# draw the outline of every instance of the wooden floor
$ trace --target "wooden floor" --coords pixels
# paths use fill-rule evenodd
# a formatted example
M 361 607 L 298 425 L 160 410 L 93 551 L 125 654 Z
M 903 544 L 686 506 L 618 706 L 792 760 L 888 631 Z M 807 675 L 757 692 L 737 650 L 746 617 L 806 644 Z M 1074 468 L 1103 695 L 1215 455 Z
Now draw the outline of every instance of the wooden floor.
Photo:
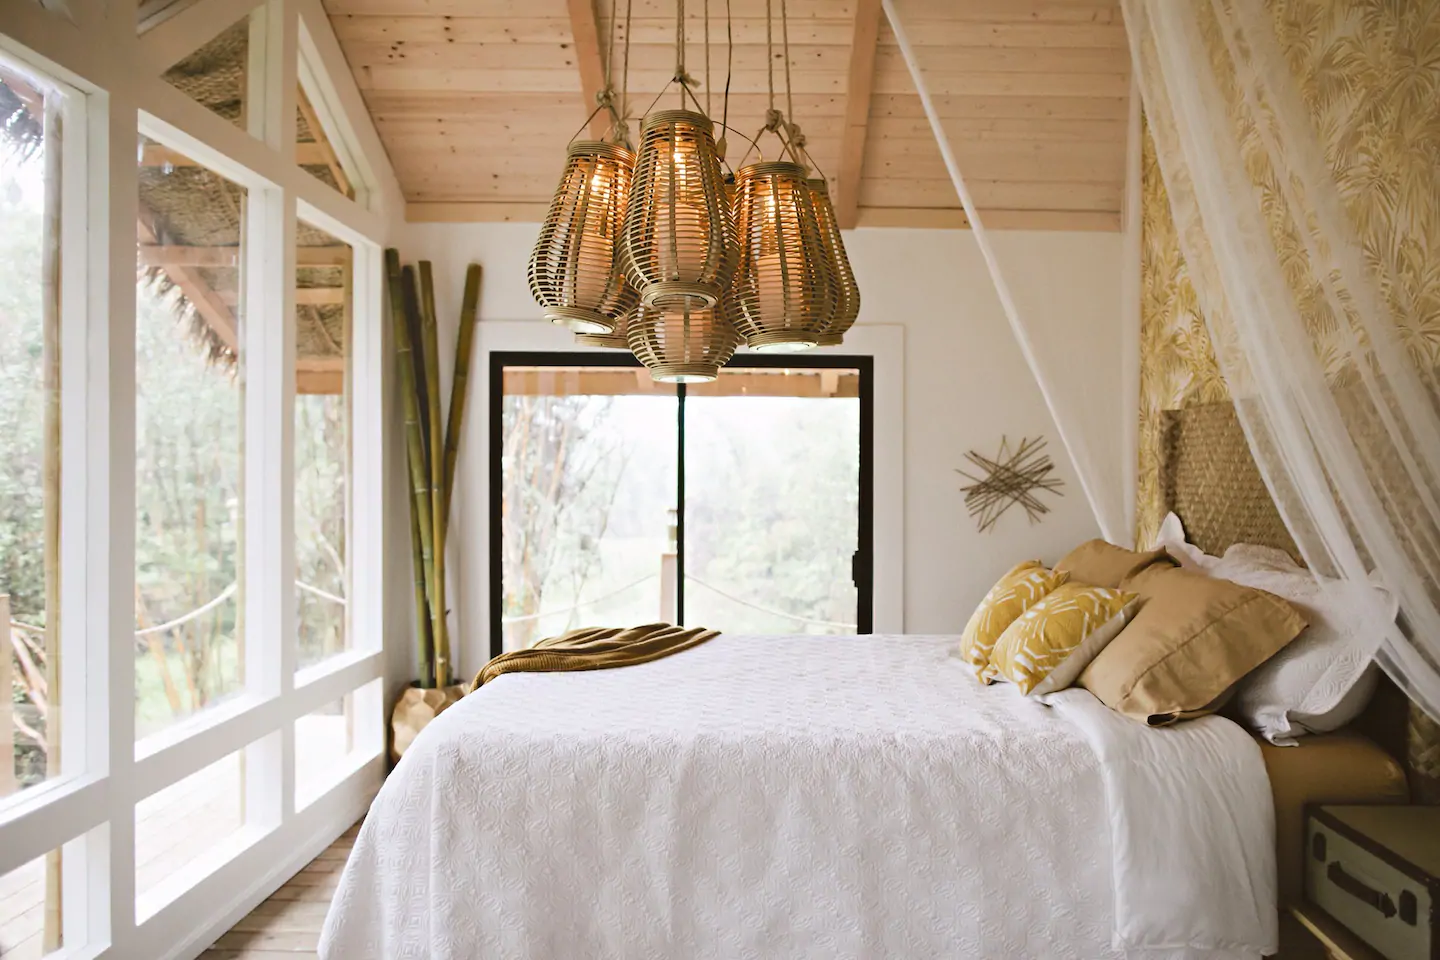
M 238 923 L 201 956 L 203 960 L 315 960 L 321 928 L 342 868 L 348 857 L 359 828 L 358 823 L 323 852 L 317 858 Z

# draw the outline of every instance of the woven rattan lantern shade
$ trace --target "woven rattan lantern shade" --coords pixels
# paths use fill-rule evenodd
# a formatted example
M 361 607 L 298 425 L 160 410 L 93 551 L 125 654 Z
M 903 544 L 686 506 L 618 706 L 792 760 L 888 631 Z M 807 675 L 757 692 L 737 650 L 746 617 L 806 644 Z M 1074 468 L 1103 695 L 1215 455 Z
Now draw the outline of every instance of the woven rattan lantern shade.
M 713 306 L 728 283 L 733 267 L 733 230 L 713 134 L 713 123 L 702 114 L 684 110 L 667 110 L 649 114 L 642 123 L 630 208 L 624 224 L 624 262 L 629 278 L 647 307 L 680 307 L 685 300 L 699 301 L 697 305 Z
M 624 308 L 625 285 L 619 257 L 619 241 L 630 194 L 634 157 L 626 148 L 598 141 L 576 141 L 569 146 L 565 170 L 530 259 L 528 275 L 533 296 L 545 310 L 545 318 L 581 333 L 613 333 L 616 317 Z
M 627 333 L 628 344 L 633 353 L 650 371 L 654 380 L 662 382 L 687 383 L 711 382 L 717 378 L 719 369 L 733 356 L 739 340 L 731 325 L 721 317 L 716 307 L 692 305 L 694 301 L 683 301 L 677 306 L 661 308 L 640 306 L 629 323 Z
M 735 205 L 739 238 L 739 257 L 731 289 L 735 304 L 735 326 L 751 347 L 761 352 L 791 352 L 813 348 L 832 315 L 836 299 L 814 203 L 803 166 L 792 162 L 770 161 L 745 166 L 737 173 Z
M 828 185 L 824 179 L 811 179 L 809 183 L 825 256 L 825 267 L 830 274 L 835 297 L 834 312 L 815 337 L 818 346 L 837 346 L 843 342 L 843 336 L 853 325 L 860 310 L 860 292 L 844 244 L 843 239 L 828 191 Z
M 611 334 L 596 334 L 576 333 L 573 338 L 577 346 L 594 347 L 610 349 L 629 350 L 627 335 L 630 321 L 639 307 L 638 296 L 627 286 L 628 305 L 616 319 L 616 328 Z

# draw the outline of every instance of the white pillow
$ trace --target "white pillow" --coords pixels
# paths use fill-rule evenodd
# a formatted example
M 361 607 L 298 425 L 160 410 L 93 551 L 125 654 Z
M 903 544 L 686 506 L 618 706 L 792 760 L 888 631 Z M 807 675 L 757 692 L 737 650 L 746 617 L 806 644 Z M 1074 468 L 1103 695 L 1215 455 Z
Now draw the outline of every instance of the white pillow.
M 1171 557 L 1184 568 L 1203 573 L 1216 564 L 1221 563 L 1221 558 L 1205 554 L 1202 549 L 1187 540 L 1181 519 L 1174 512 L 1169 512 L 1163 520 L 1151 549 L 1164 548 Z
M 1388 590 L 1375 584 L 1319 578 L 1295 563 L 1285 552 L 1256 545 L 1237 544 L 1206 570 L 1208 575 L 1266 591 L 1291 602 L 1309 622 L 1306 631 L 1239 682 L 1230 712 L 1275 744 L 1294 745 L 1296 736 L 1333 731 L 1354 719 L 1365 708 L 1378 680 L 1373 658 L 1388 624 L 1394 620 L 1399 606 Z

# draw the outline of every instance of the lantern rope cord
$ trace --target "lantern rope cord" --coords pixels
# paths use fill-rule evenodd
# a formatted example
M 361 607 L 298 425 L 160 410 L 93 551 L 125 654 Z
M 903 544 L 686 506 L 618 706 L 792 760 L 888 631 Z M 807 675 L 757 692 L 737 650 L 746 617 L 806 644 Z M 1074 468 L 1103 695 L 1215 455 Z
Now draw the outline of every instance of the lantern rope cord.
M 773 114 L 775 107 L 774 75 L 773 64 L 773 51 L 772 0 L 766 0 L 766 47 L 767 69 L 768 103 L 769 112 Z
M 705 112 L 708 117 L 711 111 L 711 69 L 710 46 L 710 25 L 709 0 L 703 0 L 704 37 L 705 89 L 706 94 L 705 107 Z
M 630 116 L 630 106 L 628 96 L 628 88 L 631 39 L 632 31 L 631 26 L 632 20 L 633 0 L 626 0 L 624 58 L 622 77 L 622 114 L 628 120 Z
M 677 0 L 677 55 L 676 68 L 674 80 L 680 83 L 681 89 L 681 107 L 683 110 L 687 75 L 685 57 L 686 52 L 685 27 L 685 0 Z
M 618 0 L 612 0 L 610 11 L 608 41 L 605 62 L 605 87 L 607 91 L 613 89 L 613 59 L 616 31 L 616 18 Z
M 790 52 L 788 36 L 788 0 L 780 0 L 782 27 L 782 45 L 785 62 L 785 76 L 786 108 L 787 120 L 793 123 L 794 113 L 791 75 Z M 792 157 L 794 157 L 794 150 L 792 149 Z
M 726 81 L 722 109 L 722 117 L 721 126 L 724 131 L 729 132 L 728 119 L 728 106 L 733 70 L 733 26 L 731 6 L 731 0 L 726 0 L 727 63 L 726 68 Z

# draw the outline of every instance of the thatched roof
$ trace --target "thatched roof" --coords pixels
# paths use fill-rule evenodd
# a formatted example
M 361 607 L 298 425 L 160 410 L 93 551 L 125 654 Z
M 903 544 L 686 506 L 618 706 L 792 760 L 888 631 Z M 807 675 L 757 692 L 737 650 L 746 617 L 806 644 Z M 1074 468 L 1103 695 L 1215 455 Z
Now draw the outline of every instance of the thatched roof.
M 234 365 L 241 323 L 239 258 L 245 214 L 245 189 L 151 140 L 140 137 L 138 241 L 140 245 L 139 281 L 165 297 L 214 363 Z M 296 274 L 297 293 L 297 357 L 303 392 L 336 392 L 340 387 L 347 331 L 344 301 L 350 250 L 330 235 L 301 222 L 296 232 L 300 256 Z M 165 80 L 220 116 L 239 125 L 243 120 L 249 21 L 242 20 L 165 72 Z M 0 70 L 0 137 L 23 157 L 39 149 L 44 141 L 39 95 L 20 78 Z M 296 118 L 298 143 L 310 145 L 309 156 L 328 158 L 329 163 L 304 163 L 302 168 L 335 189 L 350 193 L 343 171 L 325 143 L 302 92 Z
M 140 206 L 151 215 L 156 243 L 168 247 L 240 247 L 245 206 L 243 189 L 202 167 L 165 164 L 142 166 L 140 177 Z M 242 20 L 164 73 L 164 79 L 212 111 L 236 124 L 242 123 L 245 85 L 244 70 L 248 45 L 248 21 Z M 345 310 L 343 304 L 297 304 L 297 355 L 302 364 L 318 360 L 343 361 L 346 332 Z M 234 346 L 224 329 L 217 329 L 176 278 L 177 269 L 161 265 L 149 268 L 151 279 L 181 287 L 181 307 L 215 359 L 234 363 Z M 344 267 L 302 265 L 297 267 L 297 289 L 331 289 L 339 299 L 346 283 Z M 238 269 L 226 266 L 191 266 L 182 271 L 214 291 L 238 292 Z M 297 232 L 297 246 L 335 249 L 339 243 L 326 233 L 301 223 Z M 307 171 L 338 191 L 337 179 L 327 164 L 305 165 Z M 318 142 L 302 112 L 297 110 L 297 141 L 312 144 Z

